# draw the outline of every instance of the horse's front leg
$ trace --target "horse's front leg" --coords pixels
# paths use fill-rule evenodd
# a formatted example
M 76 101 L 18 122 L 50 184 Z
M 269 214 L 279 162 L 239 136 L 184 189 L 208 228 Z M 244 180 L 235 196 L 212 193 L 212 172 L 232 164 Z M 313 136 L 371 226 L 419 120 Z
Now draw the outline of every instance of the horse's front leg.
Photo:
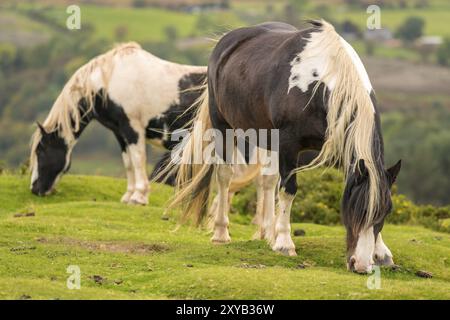
M 120 146 L 122 154 L 122 158 L 126 173 L 127 181 L 127 190 L 121 199 L 121 203 L 129 203 L 131 197 L 134 191 L 135 185 L 135 179 L 134 168 L 133 168 L 129 150 L 125 139 L 121 136 L 119 132 L 114 132 L 116 138 Z
M 130 198 L 129 203 L 135 204 L 148 205 L 149 184 L 148 180 L 146 166 L 147 168 L 146 157 L 145 132 L 144 128 L 138 128 L 138 141 L 134 144 L 130 144 L 128 148 L 133 168 L 134 168 L 135 184 L 133 193 Z
M 127 189 L 126 193 L 122 196 L 121 201 L 121 202 L 125 203 L 129 203 L 131 197 L 134 192 L 135 188 L 135 177 L 134 168 L 133 168 L 129 150 L 126 150 L 122 152 L 122 157 L 124 165 L 126 171 L 127 181 Z
M 390 266 L 394 265 L 393 256 L 391 252 L 387 246 L 384 243 L 380 232 L 377 237 L 375 244 L 375 247 L 373 259 L 374 259 L 376 265 L 381 265 Z
M 296 153 L 289 152 L 289 149 L 283 149 L 279 149 L 288 151 L 280 155 L 280 170 L 281 182 L 278 200 L 278 212 L 275 220 L 274 239 L 272 249 L 286 255 L 293 256 L 297 255 L 295 249 L 295 245 L 292 239 L 291 234 L 290 218 L 291 208 L 297 189 L 296 175 L 290 172 L 296 167 Z
M 213 229 L 214 233 L 211 241 L 215 243 L 226 243 L 231 241 L 228 230 L 229 220 L 228 216 L 229 208 L 229 188 L 233 174 L 233 166 L 228 164 L 219 164 L 216 171 L 218 187 L 218 193 L 217 198 L 218 200 L 217 207 L 214 219 L 214 225 Z

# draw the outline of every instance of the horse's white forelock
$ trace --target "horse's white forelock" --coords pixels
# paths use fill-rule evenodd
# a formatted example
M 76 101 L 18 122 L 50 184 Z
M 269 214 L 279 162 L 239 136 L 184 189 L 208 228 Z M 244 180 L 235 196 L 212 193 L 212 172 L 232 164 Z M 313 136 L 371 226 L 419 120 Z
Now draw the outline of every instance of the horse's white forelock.
M 94 96 L 99 88 L 93 83 L 92 76 L 94 72 L 100 72 L 102 83 L 102 89 L 107 93 L 108 84 L 114 69 L 114 57 L 126 55 L 141 49 L 140 45 L 133 42 L 116 45 L 112 50 L 94 58 L 77 70 L 68 81 L 54 103 L 49 114 L 42 125 L 46 132 L 53 132 L 57 130 L 60 137 L 65 140 L 69 148 L 73 147 L 75 143 L 74 132 L 78 131 L 84 115 L 80 113 L 78 106 L 80 99 L 86 99 L 87 106 L 86 113 L 92 110 L 94 106 Z M 36 149 L 42 137 L 39 128 L 33 134 L 31 141 L 30 170 L 33 172 L 37 162 Z
M 332 25 L 322 20 L 321 31 L 313 32 L 316 36 L 312 37 L 299 56 L 302 62 L 317 54 L 326 55 L 326 65 L 320 77 L 313 90 L 313 95 L 317 92 L 319 85 L 323 83 L 328 86 L 329 92 L 327 103 L 327 130 L 324 144 L 318 156 L 308 165 L 298 168 L 296 172 L 307 169 L 316 168 L 323 165 L 332 166 L 337 164 L 341 166 L 346 177 L 356 168 L 352 165 L 352 161 L 364 160 L 369 174 L 369 189 L 368 210 L 365 223 L 366 228 L 372 224 L 379 201 L 380 196 L 379 185 L 380 178 L 375 157 L 372 151 L 375 128 L 375 109 L 370 96 L 371 86 L 366 72 L 358 56 L 351 46 L 337 34 Z

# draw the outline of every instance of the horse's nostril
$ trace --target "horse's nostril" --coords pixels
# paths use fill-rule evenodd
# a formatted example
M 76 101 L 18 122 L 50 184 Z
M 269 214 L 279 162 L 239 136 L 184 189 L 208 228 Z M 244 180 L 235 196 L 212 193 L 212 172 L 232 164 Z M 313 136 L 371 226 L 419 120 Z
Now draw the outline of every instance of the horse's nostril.
M 355 269 L 356 258 L 352 256 L 349 261 L 349 269 L 352 271 L 356 270 Z

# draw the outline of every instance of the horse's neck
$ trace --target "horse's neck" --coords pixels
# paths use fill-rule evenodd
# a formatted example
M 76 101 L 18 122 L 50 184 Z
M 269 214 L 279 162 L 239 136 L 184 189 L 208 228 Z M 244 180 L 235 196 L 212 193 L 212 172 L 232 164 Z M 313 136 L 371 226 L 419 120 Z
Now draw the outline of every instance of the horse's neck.
M 82 102 L 81 101 L 78 105 L 80 116 L 79 128 L 78 130 L 73 132 L 74 137 L 77 139 L 79 138 L 85 129 L 93 119 L 94 117 L 94 108 L 88 111 L 86 111 L 87 109 L 86 104 Z

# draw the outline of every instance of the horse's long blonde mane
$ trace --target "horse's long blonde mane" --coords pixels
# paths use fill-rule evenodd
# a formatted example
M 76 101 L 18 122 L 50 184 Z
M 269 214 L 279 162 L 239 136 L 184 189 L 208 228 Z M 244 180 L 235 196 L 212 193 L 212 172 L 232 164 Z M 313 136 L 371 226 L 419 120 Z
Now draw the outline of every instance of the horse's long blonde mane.
M 337 165 L 342 168 L 346 178 L 356 166 L 352 165 L 363 158 L 369 175 L 369 189 L 368 210 L 365 222 L 366 227 L 372 222 L 379 202 L 380 193 L 379 186 L 380 177 L 377 167 L 377 160 L 373 152 L 373 146 L 375 129 L 375 108 L 368 92 L 352 59 L 344 46 L 340 37 L 335 31 L 332 25 L 322 20 L 321 35 L 317 38 L 321 41 L 309 42 L 305 52 L 306 58 L 309 50 L 329 55 L 329 62 L 326 67 L 324 74 L 314 88 L 313 94 L 315 94 L 320 84 L 332 84 L 327 103 L 327 129 L 324 144 L 319 154 L 310 164 L 297 169 L 297 172 L 302 170 L 316 168 L 323 165 L 330 166 Z M 302 52 L 299 57 L 304 57 Z
M 87 104 L 85 113 L 92 111 L 94 104 L 94 98 L 98 88 L 94 84 L 91 77 L 94 72 L 99 72 L 102 79 L 102 89 L 107 92 L 109 81 L 114 69 L 114 57 L 126 55 L 135 51 L 141 49 L 140 45 L 133 42 L 118 45 L 113 49 L 105 53 L 94 58 L 77 70 L 65 85 L 60 94 L 55 101 L 46 119 L 42 125 L 47 133 L 57 131 L 60 137 L 70 144 L 75 140 L 74 135 L 80 128 L 80 124 L 83 120 L 84 114 L 81 114 L 79 106 L 80 99 L 85 99 Z M 30 167 L 35 166 L 36 158 L 35 151 L 37 146 L 41 139 L 41 133 L 38 128 L 32 136 L 31 147 Z

